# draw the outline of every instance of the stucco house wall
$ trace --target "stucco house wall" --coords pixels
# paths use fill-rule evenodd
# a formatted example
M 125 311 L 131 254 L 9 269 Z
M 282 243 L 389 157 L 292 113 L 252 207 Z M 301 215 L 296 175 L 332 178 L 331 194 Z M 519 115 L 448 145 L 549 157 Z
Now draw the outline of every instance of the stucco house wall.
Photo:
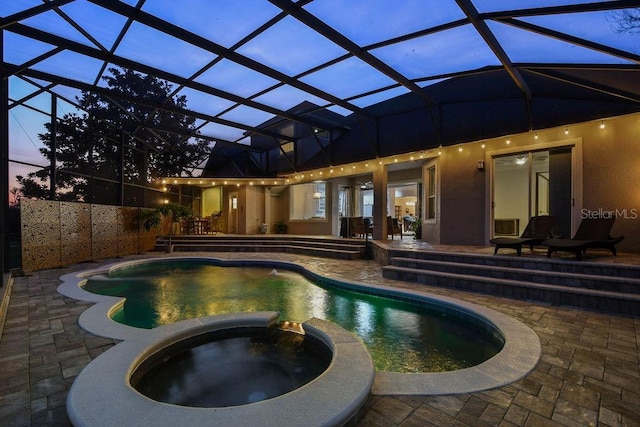
M 485 164 L 485 170 L 479 170 L 476 163 L 480 160 L 490 163 L 485 153 L 494 150 L 530 151 L 538 149 L 546 144 L 579 141 L 581 146 L 573 167 L 582 167 L 582 182 L 574 183 L 575 208 L 574 231 L 582 215 L 598 213 L 618 216 L 611 235 L 624 235 L 626 239 L 617 246 L 622 251 L 640 252 L 640 113 L 600 120 L 542 130 L 455 146 L 445 147 L 436 162 L 439 169 L 440 185 L 440 215 L 438 222 L 440 241 L 434 243 L 472 245 L 486 245 L 490 236 L 490 195 L 491 185 L 490 164 Z

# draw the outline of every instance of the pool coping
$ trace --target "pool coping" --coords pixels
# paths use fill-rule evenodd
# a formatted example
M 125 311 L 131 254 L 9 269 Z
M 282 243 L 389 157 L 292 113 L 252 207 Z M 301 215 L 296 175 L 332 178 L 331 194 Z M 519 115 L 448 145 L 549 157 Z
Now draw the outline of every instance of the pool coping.
M 206 333 L 245 327 L 269 327 L 278 321 L 279 312 L 251 312 L 226 314 L 190 319 L 154 328 L 116 345 L 88 364 L 74 381 L 67 397 L 67 412 L 73 426 L 152 425 L 183 425 L 194 426 L 217 425 L 233 426 L 240 425 L 280 425 L 297 426 L 320 425 L 343 425 L 358 417 L 368 398 L 374 381 L 375 371 L 371 358 L 363 343 L 352 334 L 330 322 L 314 318 L 301 324 L 306 333 L 323 341 L 332 351 L 332 359 L 326 370 L 313 380 L 294 390 L 273 398 L 237 406 L 207 408 L 183 406 L 156 401 L 135 390 L 129 383 L 132 374 L 148 357 L 177 342 Z
M 432 304 L 488 323 L 502 334 L 505 342 L 501 351 L 493 357 L 478 365 L 454 371 L 421 373 L 401 373 L 381 371 L 376 372 L 372 393 L 382 395 L 435 395 L 458 394 L 488 390 L 512 383 L 526 376 L 534 369 L 541 357 L 541 345 L 538 335 L 530 328 L 516 319 L 486 307 L 453 298 L 386 286 L 332 278 L 313 272 L 302 266 L 288 261 L 244 259 L 227 260 L 208 256 L 177 256 L 173 257 L 151 258 L 113 263 L 96 269 L 61 276 L 62 283 L 58 288 L 59 293 L 72 298 L 97 303 L 80 314 L 78 322 L 82 328 L 96 335 L 121 340 L 127 340 L 149 331 L 120 324 L 110 319 L 109 313 L 123 303 L 124 298 L 103 296 L 90 293 L 80 287 L 88 276 L 107 272 L 114 268 L 152 262 L 161 262 L 169 259 L 196 260 L 212 260 L 221 265 L 249 265 L 273 268 L 284 268 L 301 273 L 310 278 L 323 280 L 328 283 L 335 281 L 351 289 L 395 297 L 411 299 Z

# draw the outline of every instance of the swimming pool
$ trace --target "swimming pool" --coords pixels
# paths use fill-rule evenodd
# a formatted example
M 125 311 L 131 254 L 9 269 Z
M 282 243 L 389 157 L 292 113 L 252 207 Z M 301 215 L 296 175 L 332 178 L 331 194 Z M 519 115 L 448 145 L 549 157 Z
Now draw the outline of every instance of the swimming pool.
M 336 275 L 327 275 L 321 265 L 317 267 L 313 260 L 299 259 L 295 262 L 258 258 L 231 259 L 223 254 L 216 257 L 206 255 L 184 256 L 176 254 L 161 256 L 131 256 L 117 262 L 69 272 L 60 277 L 61 283 L 57 289 L 59 293 L 67 297 L 94 303 L 79 315 L 78 322 L 81 328 L 95 335 L 127 342 L 139 342 L 157 329 L 144 329 L 127 326 L 112 320 L 110 316 L 124 304 L 124 298 L 94 294 L 81 289 L 88 277 L 109 272 L 130 265 L 160 262 L 170 259 L 196 259 L 213 260 L 221 264 L 245 267 L 254 266 L 298 271 L 319 282 L 336 285 L 343 284 L 349 288 L 372 295 L 391 296 L 400 300 L 418 301 L 421 305 L 438 307 L 443 311 L 469 320 L 490 325 L 504 337 L 504 345 L 500 352 L 486 361 L 472 367 L 442 372 L 399 373 L 380 370 L 376 371 L 372 393 L 386 395 L 440 395 L 466 393 L 500 387 L 521 379 L 533 370 L 541 356 L 541 345 L 537 334 L 530 328 L 516 319 L 487 307 L 442 295 L 437 295 L 417 290 L 403 289 L 393 286 L 340 279 L 336 280 Z M 175 325 L 184 321 L 165 326 Z
M 314 317 L 334 322 L 361 338 L 369 350 L 377 370 L 408 373 L 413 372 L 439 372 L 457 370 L 479 364 L 497 354 L 503 346 L 503 337 L 490 323 L 467 318 L 432 304 L 356 291 L 337 281 L 320 283 L 311 280 L 299 273 L 282 268 L 235 266 L 222 266 L 214 260 L 192 259 L 173 260 L 122 266 L 104 274 L 89 277 L 83 288 L 92 293 L 126 298 L 125 303 L 110 313 L 112 319 L 123 324 L 140 328 L 152 328 L 190 318 L 238 312 L 279 311 L 283 320 L 301 322 Z

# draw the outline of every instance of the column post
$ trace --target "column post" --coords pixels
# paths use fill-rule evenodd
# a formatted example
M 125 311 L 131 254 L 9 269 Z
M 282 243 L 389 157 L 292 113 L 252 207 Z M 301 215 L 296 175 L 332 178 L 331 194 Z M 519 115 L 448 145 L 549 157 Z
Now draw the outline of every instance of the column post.
M 374 194 L 373 213 L 373 220 L 374 226 L 372 236 L 374 240 L 387 240 L 387 198 L 388 176 L 388 170 L 387 165 L 378 165 L 378 166 L 373 173 L 373 190 Z

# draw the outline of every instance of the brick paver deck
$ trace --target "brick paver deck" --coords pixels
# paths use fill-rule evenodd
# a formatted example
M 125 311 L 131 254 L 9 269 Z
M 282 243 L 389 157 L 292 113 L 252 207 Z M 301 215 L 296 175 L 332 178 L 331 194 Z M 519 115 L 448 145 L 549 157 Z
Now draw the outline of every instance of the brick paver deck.
M 623 317 L 548 305 L 393 281 L 382 278 L 381 267 L 372 261 L 343 261 L 286 254 L 234 253 L 208 254 L 222 258 L 265 258 L 291 261 L 305 265 L 314 271 L 363 282 L 380 283 L 453 297 L 489 307 L 518 319 L 536 331 L 542 343 L 542 358 L 533 372 L 520 381 L 501 388 L 477 393 L 440 396 L 372 396 L 370 408 L 359 426 L 441 426 L 445 425 L 496 426 L 580 426 L 591 425 L 614 426 L 640 426 L 640 317 Z M 75 377 L 87 363 L 115 344 L 114 340 L 97 337 L 79 329 L 77 322 L 79 314 L 92 304 L 63 297 L 56 290 L 60 275 L 118 261 L 113 259 L 64 268 L 39 271 L 30 276 L 16 278 L 0 343 L 0 426 L 70 426 L 65 407 L 67 393 Z

